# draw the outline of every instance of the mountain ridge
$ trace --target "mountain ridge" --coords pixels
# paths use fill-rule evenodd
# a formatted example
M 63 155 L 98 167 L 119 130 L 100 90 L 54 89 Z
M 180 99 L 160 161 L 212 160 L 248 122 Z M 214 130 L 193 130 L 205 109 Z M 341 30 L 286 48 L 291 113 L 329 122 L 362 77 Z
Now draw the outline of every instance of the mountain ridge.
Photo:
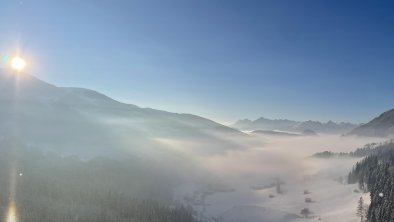
M 85 156 L 113 154 L 116 149 L 118 153 L 134 153 L 159 152 L 165 156 L 164 149 L 171 149 L 175 146 L 180 146 L 183 152 L 223 152 L 228 149 L 238 149 L 244 146 L 236 142 L 235 138 L 247 138 L 246 134 L 211 120 L 193 114 L 175 113 L 147 108 L 141 108 L 135 105 L 120 102 L 94 90 L 72 87 L 59 87 L 45 82 L 31 75 L 24 74 L 14 75 L 10 73 L 0 72 L 0 135 L 17 137 L 35 146 L 67 153 L 78 154 Z M 185 143 L 193 143 L 189 146 L 181 146 Z
M 347 122 L 341 122 L 337 123 L 330 120 L 331 121 L 324 122 L 308 120 L 309 121 L 298 121 L 286 119 L 270 119 L 261 117 L 255 120 L 243 119 L 239 120 L 230 126 L 237 129 L 244 130 L 276 130 L 294 132 L 300 133 L 306 130 L 311 130 L 320 133 L 342 134 L 346 133 L 360 125 L 356 124 Z
M 384 112 L 367 123 L 360 126 L 354 129 L 346 135 L 366 136 L 369 137 L 386 137 L 393 136 L 394 134 L 394 109 L 390 109 L 390 110 Z

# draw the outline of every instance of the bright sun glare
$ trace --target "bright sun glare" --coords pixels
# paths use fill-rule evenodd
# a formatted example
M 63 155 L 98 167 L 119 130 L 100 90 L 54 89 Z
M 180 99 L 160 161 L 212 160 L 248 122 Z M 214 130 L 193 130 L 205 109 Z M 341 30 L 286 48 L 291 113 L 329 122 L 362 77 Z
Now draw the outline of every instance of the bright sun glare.
M 11 202 L 8 208 L 6 222 L 17 222 L 17 218 L 16 213 L 15 204 L 12 202 Z
M 26 64 L 25 60 L 19 57 L 15 57 L 11 60 L 11 64 L 12 68 L 18 71 L 20 71 L 24 69 L 26 65 Z

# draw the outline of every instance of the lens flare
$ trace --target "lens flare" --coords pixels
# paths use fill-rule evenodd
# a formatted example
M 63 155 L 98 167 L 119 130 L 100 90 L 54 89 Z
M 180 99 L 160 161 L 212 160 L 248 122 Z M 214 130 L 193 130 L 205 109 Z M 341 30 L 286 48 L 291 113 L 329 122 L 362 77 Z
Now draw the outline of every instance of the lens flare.
M 11 67 L 16 70 L 19 71 L 23 70 L 26 66 L 26 64 L 25 60 L 19 57 L 14 57 L 11 61 Z
M 17 222 L 16 207 L 14 202 L 11 202 L 8 207 L 7 214 L 6 222 Z

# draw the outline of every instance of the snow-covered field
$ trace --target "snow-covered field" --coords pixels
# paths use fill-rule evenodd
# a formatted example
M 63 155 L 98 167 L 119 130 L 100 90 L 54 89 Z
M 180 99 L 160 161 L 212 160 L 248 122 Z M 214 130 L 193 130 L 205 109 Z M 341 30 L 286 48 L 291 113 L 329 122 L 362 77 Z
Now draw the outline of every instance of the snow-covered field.
M 356 193 L 357 185 L 346 184 L 346 176 L 358 159 L 350 158 L 319 159 L 309 157 L 314 153 L 326 150 L 341 152 L 349 152 L 369 142 L 374 142 L 378 140 L 347 138 L 335 136 L 320 136 L 318 137 L 265 137 L 260 139 L 264 142 L 261 147 L 256 147 L 246 151 L 232 151 L 225 155 L 206 157 L 200 159 L 201 166 L 210 172 L 208 179 L 203 182 L 197 179 L 193 182 L 182 185 L 176 190 L 175 199 L 192 207 L 202 218 L 215 218 L 225 222 L 257 222 L 314 221 L 353 222 L 359 221 L 356 215 L 357 202 L 362 195 L 366 203 L 370 202 L 368 194 Z M 308 218 L 302 218 L 300 211 L 307 207 L 311 212 Z M 279 180 L 281 193 L 276 192 Z

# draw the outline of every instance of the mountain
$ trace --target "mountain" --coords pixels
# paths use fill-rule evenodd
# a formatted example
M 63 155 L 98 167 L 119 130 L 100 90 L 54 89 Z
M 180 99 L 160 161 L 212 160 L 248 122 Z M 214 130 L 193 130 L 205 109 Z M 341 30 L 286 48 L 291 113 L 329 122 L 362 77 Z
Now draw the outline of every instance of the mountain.
M 369 122 L 358 127 L 352 130 L 348 135 L 366 136 L 373 137 L 386 137 L 394 135 L 394 108 L 383 113 Z
M 130 154 L 143 156 L 147 154 L 158 154 L 156 158 L 160 159 L 160 155 L 170 155 L 168 151 L 176 151 L 180 153 L 216 153 L 231 149 L 238 149 L 243 147 L 237 142 L 237 138 L 244 138 L 248 136 L 239 131 L 198 116 L 189 114 L 179 114 L 147 108 L 141 108 L 137 106 L 119 102 L 93 90 L 68 87 L 58 87 L 42 81 L 31 75 L 15 75 L 0 71 L 0 137 L 16 137 L 30 145 L 67 154 L 75 154 L 87 157 L 98 155 L 121 155 Z
M 285 129 L 288 129 L 297 124 L 298 122 L 290 120 L 284 119 L 274 119 L 276 120 L 267 119 L 262 117 L 253 121 L 246 119 L 237 121 L 237 122 L 232 125 L 231 126 L 238 129 L 249 130 L 260 130 L 258 129 L 265 130 L 281 130 L 285 131 Z
M 274 120 L 261 117 L 261 118 L 254 120 L 254 121 L 246 119 L 240 120 L 235 123 L 231 125 L 231 127 L 242 130 L 247 130 L 251 131 L 258 130 L 272 130 L 292 132 L 299 133 L 310 130 L 318 133 L 341 134 L 348 132 L 359 125 L 345 122 L 336 123 L 332 121 L 329 121 L 325 123 L 317 121 L 297 121 L 285 119 L 274 119 Z

